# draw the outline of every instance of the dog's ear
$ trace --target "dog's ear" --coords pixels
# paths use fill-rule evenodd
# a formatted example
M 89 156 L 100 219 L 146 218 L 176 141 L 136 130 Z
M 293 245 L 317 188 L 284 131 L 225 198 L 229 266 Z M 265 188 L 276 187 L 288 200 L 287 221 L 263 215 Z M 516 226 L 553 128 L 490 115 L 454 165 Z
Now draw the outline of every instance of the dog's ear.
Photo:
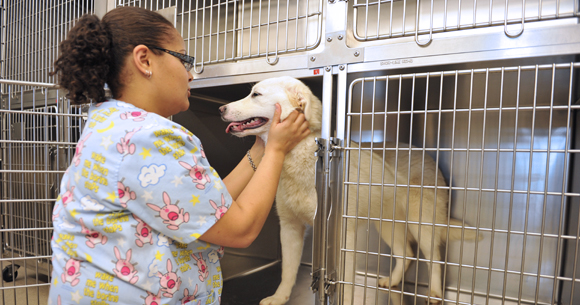
M 289 100 L 292 106 L 304 113 L 307 120 L 309 120 L 311 111 L 310 106 L 311 105 L 310 101 L 312 93 L 310 91 L 304 84 L 298 81 L 298 82 L 292 84 L 286 88 Z

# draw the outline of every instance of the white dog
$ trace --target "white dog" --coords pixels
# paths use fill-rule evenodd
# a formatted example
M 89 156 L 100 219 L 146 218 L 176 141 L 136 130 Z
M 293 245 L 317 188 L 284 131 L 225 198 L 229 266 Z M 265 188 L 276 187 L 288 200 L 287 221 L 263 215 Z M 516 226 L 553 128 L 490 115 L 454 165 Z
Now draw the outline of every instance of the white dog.
M 295 109 L 303 110 L 312 132 L 286 156 L 276 196 L 276 202 L 281 228 L 282 260 L 282 281 L 275 294 L 261 301 L 261 305 L 285 304 L 288 300 L 295 282 L 302 252 L 305 227 L 312 224 L 317 204 L 315 187 L 316 137 L 320 137 L 322 106 L 320 101 L 307 86 L 298 80 L 290 77 L 280 77 L 264 80 L 256 84 L 246 98 L 220 107 L 223 121 L 231 122 L 226 131 L 240 137 L 251 135 L 259 136 L 266 142 L 276 103 L 281 105 L 283 120 Z M 447 224 L 448 191 L 439 189 L 436 194 L 436 208 L 434 212 L 435 188 L 398 187 L 396 193 L 396 206 L 393 208 L 394 187 L 372 187 L 370 193 L 372 198 L 369 212 L 369 180 L 371 152 L 361 150 L 360 166 L 357 162 L 359 150 L 353 150 L 351 154 L 350 171 L 361 175 L 351 174 L 347 181 L 356 183 L 357 189 L 349 189 L 348 216 L 369 217 L 386 219 L 381 226 L 375 222 L 383 240 L 388 244 L 396 258 L 396 264 L 389 277 L 379 278 L 380 287 L 398 286 L 411 261 L 402 257 L 414 257 L 410 242 L 416 239 L 426 259 L 441 261 L 439 248 L 447 237 L 447 227 L 437 226 L 433 235 L 433 221 L 435 212 L 435 224 Z M 398 153 L 397 184 L 433 186 L 437 175 L 437 186 L 446 186 L 445 180 L 432 158 L 415 151 L 411 155 L 411 178 L 408 177 L 409 157 L 408 150 Z M 372 154 L 373 167 L 372 184 L 393 184 L 395 180 L 395 150 L 385 150 L 384 162 L 382 152 Z M 430 297 L 442 298 L 441 264 L 432 263 L 430 267 Z M 476 239 L 476 232 L 455 227 L 449 230 L 449 239 Z M 354 250 L 355 219 L 348 218 L 346 249 Z M 354 282 L 353 268 L 344 268 L 344 281 Z M 350 251 L 346 256 L 345 266 L 354 266 L 354 257 Z M 417 224 L 394 223 L 392 219 L 409 221 L 415 223 L 420 220 L 423 224 L 420 231 Z M 450 219 L 451 225 L 462 225 L 460 220 Z M 347 285 L 343 294 L 353 294 Z M 400 143 L 399 148 L 409 148 L 408 144 Z M 396 143 L 388 143 L 387 147 L 394 148 Z M 349 146 L 359 148 L 354 142 Z M 383 199 L 381 212 L 381 194 Z

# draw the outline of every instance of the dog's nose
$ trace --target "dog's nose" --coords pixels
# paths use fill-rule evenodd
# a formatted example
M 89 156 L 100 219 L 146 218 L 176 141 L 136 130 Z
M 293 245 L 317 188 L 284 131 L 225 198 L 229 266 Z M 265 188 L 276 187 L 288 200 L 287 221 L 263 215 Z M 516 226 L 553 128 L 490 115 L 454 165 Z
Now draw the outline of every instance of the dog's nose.
M 226 105 L 219 107 L 220 114 L 222 114 L 226 111 L 227 107 Z

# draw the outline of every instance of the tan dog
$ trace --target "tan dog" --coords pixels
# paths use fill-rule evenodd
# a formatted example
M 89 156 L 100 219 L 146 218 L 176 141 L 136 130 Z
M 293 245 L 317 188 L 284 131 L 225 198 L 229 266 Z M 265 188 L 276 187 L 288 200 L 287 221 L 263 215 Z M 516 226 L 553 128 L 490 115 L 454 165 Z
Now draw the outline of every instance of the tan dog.
M 303 111 L 309 123 L 312 133 L 295 147 L 286 157 L 276 197 L 277 208 L 281 227 L 282 261 L 282 280 L 275 294 L 261 301 L 260 305 L 277 305 L 286 303 L 294 286 L 302 252 L 305 228 L 312 225 L 317 203 L 317 197 L 315 187 L 316 137 L 320 137 L 322 106 L 320 101 L 307 86 L 298 80 L 290 77 L 280 77 L 261 81 L 253 87 L 251 93 L 245 98 L 221 107 L 222 119 L 231 123 L 225 130 L 239 137 L 251 135 L 259 136 L 266 142 L 271 120 L 274 114 L 276 102 L 280 104 L 282 110 L 281 119 L 286 118 L 295 108 Z M 392 219 L 418 222 L 421 214 L 421 222 L 431 224 L 435 216 L 435 223 L 447 225 L 448 190 L 437 190 L 436 210 L 434 212 L 435 188 L 418 188 L 398 187 L 396 191 L 396 204 L 393 208 L 394 187 L 372 187 L 370 194 L 372 198 L 369 212 L 369 175 L 371 157 L 373 167 L 372 184 L 393 184 L 395 180 L 395 151 L 386 149 L 384 160 L 382 152 L 372 154 L 363 150 L 358 167 L 358 150 L 352 150 L 349 181 L 357 183 L 358 191 L 349 188 L 348 215 L 387 219 L 380 227 L 381 238 L 391 247 L 393 255 L 399 256 L 389 278 L 379 278 L 379 286 L 386 287 L 398 285 L 411 260 L 401 257 L 414 257 L 410 244 L 411 240 L 418 240 L 421 251 L 428 260 L 441 261 L 439 248 L 447 237 L 447 227 L 437 226 L 433 235 L 433 225 L 415 225 L 398 222 L 393 225 Z M 432 158 L 425 156 L 424 161 L 421 152 L 413 152 L 411 156 L 411 178 L 408 177 L 409 157 L 408 150 L 398 153 L 397 184 L 433 186 L 437 176 L 437 185 L 446 186 L 445 180 Z M 442 298 L 442 281 L 441 264 L 430 264 L 431 297 Z M 476 239 L 476 232 L 452 228 L 449 232 L 450 239 Z M 354 249 L 355 220 L 348 218 L 346 249 Z M 352 267 L 344 269 L 344 280 L 350 282 L 355 281 Z M 350 251 L 346 256 L 345 266 L 354 266 L 354 257 Z M 349 299 L 352 292 L 351 286 L 345 285 L 344 297 Z M 460 221 L 451 218 L 451 225 L 462 225 Z M 400 143 L 399 148 L 409 148 L 408 144 Z M 387 147 L 395 147 L 395 143 L 387 143 Z M 351 143 L 350 147 L 358 147 L 357 143 Z M 381 214 L 381 189 L 383 189 Z

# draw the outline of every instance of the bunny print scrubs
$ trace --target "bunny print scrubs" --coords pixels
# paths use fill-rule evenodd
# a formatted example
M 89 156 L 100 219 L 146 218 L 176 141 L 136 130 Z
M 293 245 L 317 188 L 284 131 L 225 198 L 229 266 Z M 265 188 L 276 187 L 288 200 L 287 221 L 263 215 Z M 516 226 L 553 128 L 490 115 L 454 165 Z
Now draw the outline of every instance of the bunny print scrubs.
M 86 125 L 81 135 L 71 164 L 62 178 L 60 195 L 57 199 L 53 213 L 54 232 L 52 241 L 53 257 L 52 287 L 49 296 L 50 304 L 189 304 L 197 305 L 219 304 L 222 287 L 222 278 L 219 260 L 223 254 L 223 248 L 198 240 L 227 210 L 232 200 L 220 177 L 209 165 L 200 142 L 193 134 L 179 125 L 153 113 L 148 113 L 130 104 L 115 100 L 111 100 L 90 107 Z

